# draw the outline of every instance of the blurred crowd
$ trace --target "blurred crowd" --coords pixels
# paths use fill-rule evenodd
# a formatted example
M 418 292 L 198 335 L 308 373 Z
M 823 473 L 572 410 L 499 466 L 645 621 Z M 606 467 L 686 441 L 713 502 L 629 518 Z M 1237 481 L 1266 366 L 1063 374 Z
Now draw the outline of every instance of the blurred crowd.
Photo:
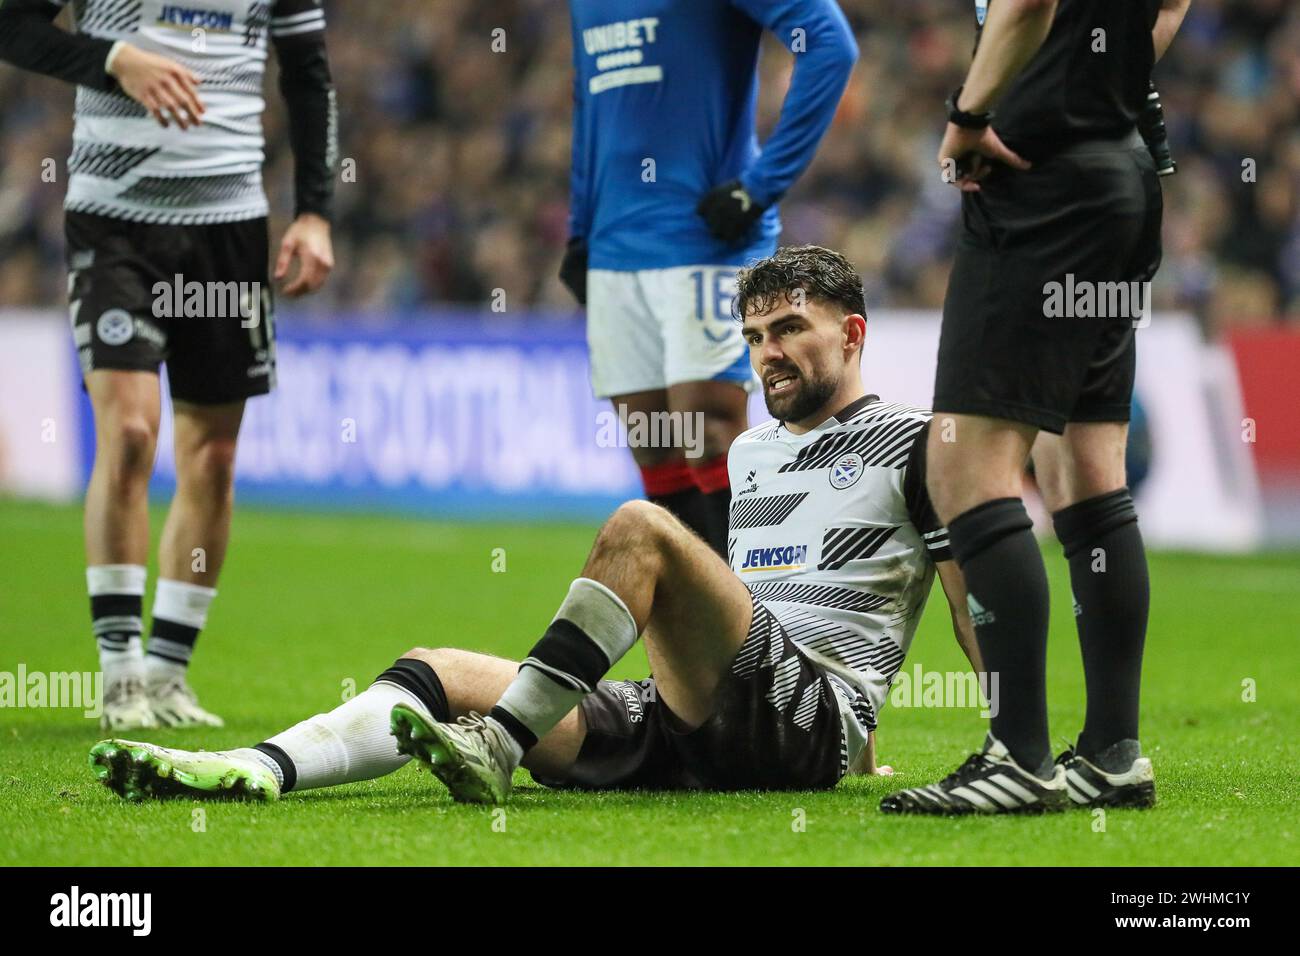
M 310 311 L 380 316 L 452 304 L 487 309 L 495 289 L 504 289 L 508 306 L 571 312 L 575 305 L 555 277 L 566 236 L 572 68 L 568 16 L 558 0 L 388 0 L 383 4 L 326 2 L 331 62 L 338 93 L 343 179 L 336 194 L 336 273 Z M 1165 181 L 1165 260 L 1155 286 L 1156 307 L 1190 309 L 1213 333 L 1233 325 L 1300 320 L 1300 4 L 1288 0 L 1194 0 L 1186 22 L 1156 72 L 1179 174 Z M 835 121 L 813 164 L 782 204 L 786 242 L 812 241 L 842 249 L 864 274 L 870 306 L 931 308 L 941 304 L 960 198 L 933 173 L 945 97 L 964 75 L 974 41 L 971 0 L 840 0 L 860 40 L 861 57 Z M 61 201 L 71 129 L 72 89 L 0 65 L 0 306 L 63 304 Z M 292 210 L 292 159 L 272 67 L 267 86 L 268 182 L 277 233 Z M 769 37 L 762 56 L 761 135 L 776 122 L 793 58 Z

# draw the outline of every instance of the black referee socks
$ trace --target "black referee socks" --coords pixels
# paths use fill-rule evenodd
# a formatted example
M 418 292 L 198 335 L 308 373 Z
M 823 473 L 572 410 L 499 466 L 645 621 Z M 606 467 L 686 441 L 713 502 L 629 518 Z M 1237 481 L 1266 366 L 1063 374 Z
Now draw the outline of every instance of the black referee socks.
M 1046 778 L 1051 772 L 1045 681 L 1049 602 L 1049 589 L 1041 552 L 1032 532 L 1032 523 L 1019 497 L 990 500 L 962 514 L 947 524 L 952 550 L 964 576 L 968 594 L 968 604 L 986 670 L 998 675 L 999 699 L 992 702 L 991 732 L 1004 744 L 1021 767 Z
M 1118 741 L 1137 739 L 1141 668 L 1149 606 L 1149 580 L 1144 548 L 1130 491 L 1125 488 L 1071 505 L 1053 514 L 1055 530 L 1068 560 L 1087 691 L 1087 707 L 1084 727 L 1076 750 L 1090 760 Z

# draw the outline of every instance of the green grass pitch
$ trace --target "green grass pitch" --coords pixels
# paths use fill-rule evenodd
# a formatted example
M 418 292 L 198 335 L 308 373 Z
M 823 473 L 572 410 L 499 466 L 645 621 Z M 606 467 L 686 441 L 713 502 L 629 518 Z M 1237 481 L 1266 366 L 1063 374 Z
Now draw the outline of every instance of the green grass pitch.
M 982 739 L 983 723 L 974 709 L 885 708 L 879 734 L 881 759 L 899 770 L 894 778 L 851 779 L 829 793 L 565 795 L 533 786 L 524 772 L 506 813 L 455 805 L 431 777 L 409 766 L 385 779 L 289 796 L 272 806 L 176 801 L 129 806 L 92 780 L 85 752 L 103 734 L 76 709 L 2 709 L 0 720 L 0 863 L 54 865 L 688 864 L 1217 865 L 1293 864 L 1300 856 L 1296 742 L 1300 721 L 1300 554 L 1236 558 L 1152 554 L 1153 605 L 1144 684 L 1144 744 L 1156 767 L 1160 805 L 1153 811 L 1110 811 L 1103 820 L 1082 809 L 1045 818 L 898 819 L 879 814 L 878 799 L 892 788 L 931 781 L 952 769 Z M 361 516 L 309 516 L 242 510 L 236 515 L 231 556 L 191 674 L 205 704 L 228 719 L 225 729 L 139 732 L 157 743 L 194 749 L 247 745 L 338 703 L 350 681 L 359 690 L 410 646 L 458 646 L 518 657 L 538 638 L 586 554 L 594 527 L 444 524 Z M 92 670 L 96 659 L 87 621 L 79 509 L 0 501 L 0 672 Z M 1053 734 L 1072 738 L 1082 721 L 1083 687 L 1063 561 L 1055 544 L 1046 546 L 1054 598 L 1050 693 Z M 905 668 L 952 669 L 962 666 L 940 594 L 933 596 Z M 616 669 L 616 676 L 644 676 L 639 649 Z M 491 569 L 496 548 L 505 549 L 506 572 Z

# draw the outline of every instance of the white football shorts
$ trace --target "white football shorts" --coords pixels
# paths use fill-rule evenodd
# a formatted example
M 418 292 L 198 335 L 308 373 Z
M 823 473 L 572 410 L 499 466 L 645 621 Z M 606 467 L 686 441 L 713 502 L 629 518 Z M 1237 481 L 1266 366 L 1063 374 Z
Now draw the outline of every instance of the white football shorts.
M 681 383 L 712 380 L 731 381 L 750 391 L 755 383 L 739 320 L 732 316 L 731 305 L 736 289 L 737 266 L 696 265 L 635 271 L 589 270 L 587 278 L 587 330 L 593 391 L 599 399 L 658 389 Z

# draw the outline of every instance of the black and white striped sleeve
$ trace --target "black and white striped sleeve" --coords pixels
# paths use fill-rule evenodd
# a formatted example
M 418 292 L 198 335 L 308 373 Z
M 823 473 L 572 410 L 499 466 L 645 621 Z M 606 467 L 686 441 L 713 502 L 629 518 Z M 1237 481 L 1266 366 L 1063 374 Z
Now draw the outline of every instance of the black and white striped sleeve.
M 106 61 L 114 45 L 111 40 L 66 31 L 54 25 L 54 20 L 68 0 L 0 0 L 0 60 L 26 70 L 105 92 L 117 89 L 117 83 L 106 71 Z
M 932 503 L 926 487 L 926 470 L 927 466 L 926 449 L 931 422 L 927 421 L 917 434 L 907 461 L 903 483 L 903 493 L 909 517 L 925 543 L 928 555 L 935 562 L 953 560 L 947 529 L 940 521 Z
M 291 144 L 295 160 L 295 215 L 314 213 L 327 219 L 331 218 L 335 167 L 338 157 L 338 132 L 336 100 L 325 46 L 325 16 L 319 0 L 276 0 L 271 12 L 270 34 L 280 66 L 280 91 L 287 105 Z

